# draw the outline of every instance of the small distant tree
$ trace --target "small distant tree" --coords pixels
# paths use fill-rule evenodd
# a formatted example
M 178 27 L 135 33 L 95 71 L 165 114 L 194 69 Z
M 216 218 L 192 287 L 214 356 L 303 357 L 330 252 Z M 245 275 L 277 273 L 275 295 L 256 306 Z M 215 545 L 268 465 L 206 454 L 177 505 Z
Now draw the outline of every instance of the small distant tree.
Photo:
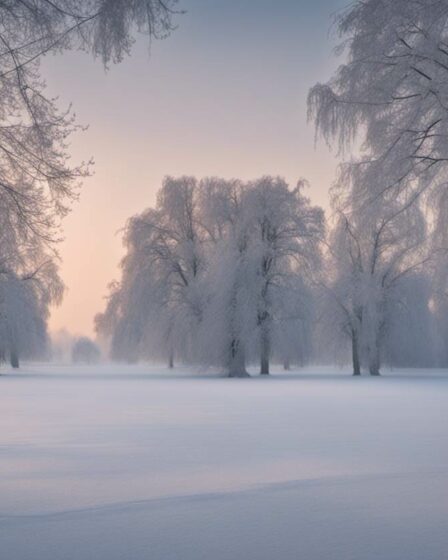
M 51 332 L 51 359 L 56 362 L 63 363 L 68 363 L 71 359 L 71 351 L 73 346 L 74 340 L 72 334 L 64 328 Z
M 86 337 L 80 337 L 74 342 L 72 350 L 72 363 L 79 363 L 94 364 L 99 362 L 101 357 L 101 353 L 99 348 L 90 338 Z

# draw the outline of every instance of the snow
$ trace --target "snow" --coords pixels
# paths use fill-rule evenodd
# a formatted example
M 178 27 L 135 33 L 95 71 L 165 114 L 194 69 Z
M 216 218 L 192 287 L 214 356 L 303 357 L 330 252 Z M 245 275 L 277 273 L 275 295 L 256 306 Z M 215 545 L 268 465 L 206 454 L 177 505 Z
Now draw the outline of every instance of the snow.
M 0 556 L 6 560 L 206 560 L 352 560 L 442 560 L 448 552 L 448 373 L 441 371 L 391 371 L 377 379 L 350 377 L 346 371 L 329 368 L 311 368 L 296 372 L 276 372 L 271 378 L 223 379 L 204 371 L 174 370 L 144 366 L 78 366 L 34 365 L 0 376 L 0 409 L 3 415 L 0 442 Z

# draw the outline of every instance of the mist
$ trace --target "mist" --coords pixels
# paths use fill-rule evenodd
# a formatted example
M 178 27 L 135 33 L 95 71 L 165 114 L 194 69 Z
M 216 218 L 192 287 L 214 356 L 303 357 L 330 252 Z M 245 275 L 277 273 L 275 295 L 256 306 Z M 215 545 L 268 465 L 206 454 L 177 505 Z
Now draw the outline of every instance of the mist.
M 279 0 L 208 2 L 204 0 L 31 0 L 0 3 L 0 409 L 0 539 L 2 556 L 10 560 L 236 560 L 348 560 L 439 560 L 446 557 L 448 501 L 447 403 L 448 377 L 448 0 L 321 0 L 314 2 Z

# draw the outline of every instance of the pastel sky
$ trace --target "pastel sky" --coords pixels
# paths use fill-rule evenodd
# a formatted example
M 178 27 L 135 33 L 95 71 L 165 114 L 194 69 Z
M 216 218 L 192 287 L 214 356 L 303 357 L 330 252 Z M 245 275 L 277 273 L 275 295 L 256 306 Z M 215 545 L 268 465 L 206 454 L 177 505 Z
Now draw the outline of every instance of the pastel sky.
M 192 174 L 200 177 L 213 175 L 250 179 L 266 174 L 281 175 L 293 184 L 302 176 L 310 181 L 309 195 L 314 202 L 326 206 L 328 189 L 334 177 L 335 158 L 324 145 L 314 146 L 314 129 L 306 122 L 306 98 L 308 90 L 315 82 L 327 80 L 339 61 L 332 52 L 336 39 L 331 32 L 332 15 L 346 4 L 348 0 L 180 0 L 185 14 L 177 17 L 178 29 L 166 40 L 153 42 L 149 56 L 147 38 L 138 39 L 130 57 L 105 72 L 100 62 L 78 52 L 46 57 L 42 66 L 50 92 L 58 95 L 62 107 L 72 102 L 80 123 L 89 125 L 89 129 L 72 140 L 71 151 L 74 161 L 93 157 L 95 161 L 94 175 L 85 181 L 79 201 L 64 223 L 64 240 L 60 247 L 62 277 L 67 287 L 63 304 L 53 310 L 50 323 L 51 330 L 63 328 L 78 334 L 93 334 L 93 318 L 104 306 L 108 282 L 119 278 L 119 262 L 123 254 L 120 231 L 130 216 L 153 204 L 164 175 Z

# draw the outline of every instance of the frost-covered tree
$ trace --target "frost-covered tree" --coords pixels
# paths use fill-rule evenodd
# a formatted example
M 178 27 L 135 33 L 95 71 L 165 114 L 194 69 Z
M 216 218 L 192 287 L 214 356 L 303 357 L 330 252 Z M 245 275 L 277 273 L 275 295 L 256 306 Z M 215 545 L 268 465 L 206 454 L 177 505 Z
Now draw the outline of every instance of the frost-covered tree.
M 306 277 L 299 274 L 290 277 L 285 289 L 281 288 L 275 291 L 275 298 L 276 318 L 272 325 L 272 361 L 283 364 L 284 370 L 289 370 L 292 365 L 303 366 L 313 358 L 315 354 L 314 338 L 316 325 L 316 295 L 312 285 Z M 314 277 L 316 271 L 312 271 Z
M 345 53 L 346 59 L 327 83 L 314 85 L 309 94 L 309 115 L 315 122 L 317 134 L 323 136 L 330 144 L 336 143 L 343 155 L 349 148 L 356 148 L 358 159 L 367 165 L 372 180 L 367 182 L 372 201 L 386 193 L 399 197 L 405 192 L 423 207 L 429 199 L 432 212 L 431 222 L 438 222 L 442 228 L 446 223 L 446 205 L 437 203 L 446 190 L 448 153 L 448 80 L 448 0 L 367 0 L 354 2 L 336 18 L 336 27 L 342 39 L 340 50 Z M 375 181 L 377 174 L 388 180 Z
M 373 200 L 368 196 L 371 174 L 364 164 L 345 165 L 341 174 L 339 186 L 335 187 L 333 201 L 335 223 L 329 243 L 329 259 L 326 280 L 323 284 L 328 298 L 329 320 L 339 326 L 339 332 L 348 336 L 351 342 L 353 369 L 355 375 L 360 375 L 362 363 L 366 365 L 371 375 L 379 375 L 385 337 L 403 295 L 403 283 L 409 275 L 418 271 L 429 262 L 432 253 L 428 242 L 426 218 L 412 197 L 404 195 L 397 197 L 395 193 L 387 192 Z M 381 182 L 382 177 L 377 175 L 376 181 Z
M 60 221 L 68 212 L 72 201 L 76 199 L 80 180 L 88 173 L 89 164 L 72 165 L 69 160 L 68 144 L 70 136 L 79 128 L 70 109 L 61 112 L 56 101 L 48 96 L 40 70 L 40 59 L 47 53 L 64 51 L 68 49 L 81 49 L 102 59 L 104 65 L 120 61 L 130 50 L 136 33 L 141 32 L 151 37 L 164 37 L 170 30 L 175 0 L 131 0 L 90 0 L 83 2 L 76 0 L 42 0 L 10 1 L 0 2 L 0 214 L 1 232 L 0 267 L 10 295 L 14 291 L 12 286 L 16 284 L 14 302 L 30 301 L 24 286 L 36 285 L 36 278 L 24 285 L 22 279 L 37 270 L 49 270 L 49 265 L 42 268 L 42 261 L 55 260 L 54 245 L 60 239 Z M 27 314 L 32 317 L 38 307 L 43 311 L 42 320 L 47 316 L 46 304 L 34 306 L 30 304 Z M 9 313 L 9 332 L 13 314 Z M 9 300 L 4 296 L 4 308 Z M 48 249 L 52 245 L 53 255 Z
M 410 174 L 426 183 L 445 168 L 448 155 L 446 142 L 448 131 L 448 115 L 445 100 L 448 93 L 447 79 L 448 71 L 448 2 L 444 0 L 369 0 L 354 2 L 336 18 L 336 26 L 343 40 L 341 47 L 347 58 L 327 84 L 318 84 L 312 88 L 309 97 L 310 116 L 315 119 L 317 131 L 330 141 L 337 140 L 341 149 L 348 148 L 355 139 L 363 141 L 363 148 L 372 156 L 389 166 L 389 182 L 381 188 L 391 188 Z
M 45 354 L 47 342 L 46 326 L 50 305 L 60 303 L 63 291 L 63 285 L 59 277 L 54 254 L 47 250 L 45 241 L 29 232 L 25 235 L 18 235 L 15 227 L 8 227 L 7 221 L 11 216 L 5 211 L 0 199 L 0 220 L 5 218 L 6 227 L 0 228 L 0 355 L 3 359 L 8 358 L 14 367 L 19 366 L 19 357 L 28 358 L 40 358 Z
M 202 221 L 212 241 L 212 252 L 208 268 L 207 283 L 210 292 L 207 313 L 203 326 L 209 341 L 203 347 L 220 349 L 229 374 L 233 376 L 246 376 L 246 361 L 259 355 L 261 374 L 268 374 L 270 357 L 282 355 L 283 362 L 293 359 L 298 355 L 299 331 L 309 318 L 308 293 L 305 280 L 319 263 L 319 247 L 323 230 L 323 214 L 321 210 L 311 206 L 303 193 L 304 182 L 300 182 L 295 189 L 290 189 L 283 179 L 270 177 L 265 177 L 249 183 L 211 179 L 202 182 Z
M 433 311 L 431 302 L 433 294 L 431 283 L 431 275 L 425 271 L 421 270 L 406 275 L 401 278 L 396 290 L 396 297 L 391 298 L 391 306 L 386 334 L 384 338 L 384 361 L 391 366 L 400 367 L 433 367 L 437 365 L 438 358 L 437 349 L 437 335 L 438 327 L 436 317 Z
M 437 210 L 437 217 L 434 228 L 434 234 L 432 239 L 433 249 L 437 254 L 438 257 L 432 268 L 431 305 L 435 320 L 435 328 L 436 334 L 435 339 L 437 360 L 437 364 L 442 367 L 448 366 L 448 229 L 446 226 L 446 218 L 448 207 L 448 190 L 443 191 L 441 190 L 438 196 L 434 198 L 433 202 Z
M 435 334 L 434 338 L 436 361 L 436 366 L 445 368 L 448 367 L 448 294 L 444 291 L 442 292 L 436 292 L 435 296 L 431 299 L 434 317 L 434 328 Z
M 73 363 L 77 363 L 92 364 L 98 363 L 101 357 L 101 353 L 99 348 L 97 344 L 88 337 L 81 337 L 74 341 L 71 355 Z
M 319 247 L 323 231 L 323 212 L 312 206 L 303 194 L 303 183 L 292 189 L 281 179 L 268 177 L 249 183 L 212 178 L 198 182 L 193 178 L 184 177 L 179 179 L 166 179 L 157 199 L 156 208 L 147 210 L 129 221 L 125 238 L 127 253 L 122 263 L 123 273 L 120 283 L 114 284 L 106 311 L 96 319 L 98 331 L 110 335 L 112 343 L 112 356 L 158 358 L 163 354 L 171 356 L 174 350 L 179 358 L 187 362 L 222 367 L 230 377 L 247 377 L 247 363 L 259 356 L 262 374 L 269 373 L 270 355 L 279 356 L 285 361 L 303 358 L 309 351 L 302 350 L 305 340 L 309 341 L 309 328 L 303 327 L 310 324 L 309 279 L 319 262 Z
M 344 167 L 339 187 L 346 200 L 337 206 L 338 217 L 333 248 L 348 256 L 348 261 L 333 279 L 332 288 L 338 296 L 333 302 L 340 301 L 332 311 L 346 318 L 342 322 L 352 341 L 355 373 L 359 372 L 361 360 L 366 359 L 372 373 L 378 372 L 378 351 L 389 325 L 406 306 L 397 302 L 408 299 L 411 277 L 428 262 L 430 254 L 428 239 L 433 234 L 440 240 L 446 227 L 447 205 L 439 202 L 446 198 L 448 119 L 446 100 L 448 93 L 448 2 L 444 0 L 368 0 L 354 2 L 337 16 L 336 27 L 342 39 L 340 51 L 346 55 L 345 61 L 326 84 L 316 84 L 309 93 L 309 117 L 315 121 L 316 133 L 337 146 L 344 157 L 350 149 L 357 155 Z M 372 267 L 365 264 L 376 262 L 375 270 L 389 270 L 384 283 L 368 272 Z M 428 298 L 415 282 L 416 295 L 421 296 L 422 310 L 428 308 Z M 434 241 L 432 251 L 438 256 L 446 248 Z M 397 353 L 389 349 L 389 356 L 397 357 Z
M 247 185 L 237 180 L 228 181 L 217 178 L 210 178 L 202 181 L 200 194 L 201 210 L 201 223 L 206 233 L 206 247 L 207 264 L 205 285 L 207 305 L 199 334 L 200 346 L 199 356 L 205 364 L 214 364 L 224 368 L 230 377 L 247 377 L 248 373 L 246 368 L 250 353 L 250 348 L 256 324 L 254 309 L 254 292 L 249 271 L 249 231 L 250 225 L 246 215 Z
M 0 354 L 4 359 L 9 358 L 11 365 L 15 368 L 19 367 L 19 359 L 41 358 L 47 355 L 48 347 L 47 322 L 50 304 L 59 302 L 62 295 L 62 284 L 52 263 L 48 262 L 30 273 L 19 276 L 13 272 L 5 269 L 0 272 Z
M 0 158 L 0 193 L 3 206 L 9 210 L 10 218 L 2 227 L 19 227 L 41 237 L 47 241 L 56 241 L 57 235 L 58 219 L 67 212 L 70 201 L 75 198 L 77 182 L 88 171 L 85 165 L 71 166 L 68 160 L 67 141 L 72 132 L 77 128 L 70 110 L 62 112 L 58 109 L 55 100 L 47 97 L 39 65 L 42 56 L 50 52 L 79 48 L 101 58 L 105 64 L 119 61 L 130 51 L 135 33 L 139 31 L 153 37 L 163 36 L 171 30 L 174 0 L 135 0 L 127 2 L 112 0 L 91 0 L 84 2 L 73 0 L 31 0 L 24 2 L 7 1 L 0 4 Z
M 142 356 L 160 357 L 164 353 L 171 365 L 175 353 L 186 359 L 193 356 L 195 346 L 193 339 L 202 316 L 203 292 L 201 284 L 205 265 L 202 251 L 203 235 L 199 221 L 198 194 L 197 180 L 188 176 L 176 179 L 167 177 L 158 195 L 156 207 L 130 219 L 126 229 L 125 242 L 127 253 L 122 263 L 123 275 L 122 282 L 113 288 L 106 313 L 96 320 L 100 330 L 110 328 L 113 333 L 112 354 L 116 357 L 128 358 Z
M 256 314 L 260 356 L 261 374 L 268 374 L 272 343 L 275 331 L 290 315 L 294 309 L 300 313 L 297 308 L 300 301 L 300 289 L 304 278 L 309 278 L 316 272 L 319 265 L 320 249 L 324 226 L 323 213 L 320 208 L 311 206 L 308 199 L 303 194 L 304 182 L 299 182 L 295 189 L 290 189 L 285 181 L 278 178 L 264 177 L 248 185 L 245 203 L 249 230 L 249 249 L 252 285 L 256 298 Z M 291 294 L 295 305 L 291 306 Z

